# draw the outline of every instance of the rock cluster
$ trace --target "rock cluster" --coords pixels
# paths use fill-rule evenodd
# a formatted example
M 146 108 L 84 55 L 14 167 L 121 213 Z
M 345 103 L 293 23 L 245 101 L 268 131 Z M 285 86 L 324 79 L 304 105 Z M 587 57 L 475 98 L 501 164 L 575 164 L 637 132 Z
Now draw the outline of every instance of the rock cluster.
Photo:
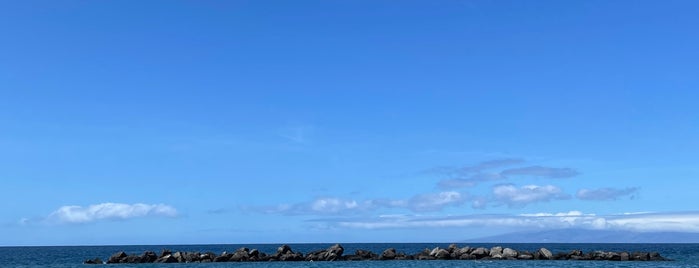
M 545 248 L 541 248 L 535 251 L 520 251 L 513 249 L 496 246 L 491 248 L 480 247 L 474 248 L 468 246 L 462 247 L 453 244 L 446 248 L 427 249 L 415 254 L 408 254 L 401 252 L 397 252 L 395 248 L 389 248 L 379 254 L 366 250 L 356 250 L 353 254 L 343 255 L 344 249 L 339 243 L 328 248 L 310 252 L 306 254 L 295 252 L 287 245 L 280 246 L 275 253 L 269 255 L 256 249 L 251 249 L 244 247 L 232 252 L 224 252 L 219 255 L 212 252 L 173 252 L 164 249 L 159 255 L 151 251 L 147 251 L 139 255 L 130 255 L 122 251 L 114 254 L 106 261 L 107 264 L 128 263 L 184 263 L 207 262 L 255 262 L 278 261 L 353 261 L 376 260 L 594 260 L 617 261 L 663 261 L 668 260 L 656 252 L 616 252 L 594 251 L 585 253 L 580 250 L 575 250 L 568 252 L 560 252 L 555 254 Z M 100 258 L 86 260 L 84 264 L 105 264 Z

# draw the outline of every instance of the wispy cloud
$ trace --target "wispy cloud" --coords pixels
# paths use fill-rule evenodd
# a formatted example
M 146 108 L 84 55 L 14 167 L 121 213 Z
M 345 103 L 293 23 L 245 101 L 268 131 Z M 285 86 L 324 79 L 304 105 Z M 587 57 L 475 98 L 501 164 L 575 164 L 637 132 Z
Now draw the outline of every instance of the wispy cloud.
M 102 203 L 100 204 L 90 205 L 86 207 L 78 206 L 62 206 L 48 216 L 46 220 L 50 222 L 65 223 L 86 223 L 101 220 L 122 220 L 143 217 L 175 217 L 179 214 L 174 207 L 162 204 L 144 204 L 140 203 L 134 204 L 112 203 Z
M 539 166 L 529 166 L 527 167 L 515 168 L 503 170 L 500 174 L 503 176 L 527 176 L 556 179 L 557 178 L 568 178 L 573 177 L 579 175 L 579 172 L 573 169 L 569 168 L 555 168 Z
M 579 172 L 570 168 L 558 168 L 539 166 L 532 166 L 508 168 L 504 169 L 503 168 L 524 163 L 524 159 L 514 158 L 507 158 L 482 162 L 478 164 L 470 166 L 466 166 L 458 168 L 454 167 L 439 167 L 428 170 L 429 173 L 439 174 L 448 177 L 439 181 L 437 186 L 442 189 L 453 189 L 471 187 L 484 182 L 502 180 L 508 179 L 512 177 L 523 176 L 554 179 L 561 178 L 569 178 L 579 175 Z
M 319 197 L 309 202 L 305 202 L 290 204 L 282 204 L 274 206 L 251 206 L 241 207 L 242 211 L 252 212 L 256 212 L 268 214 L 299 215 L 324 215 L 356 213 L 372 210 L 378 206 L 370 200 L 364 201 L 358 201 L 351 199 L 346 199 L 335 197 Z
M 631 187 L 622 189 L 613 188 L 609 188 L 587 189 L 580 189 L 575 196 L 579 199 L 583 200 L 602 201 L 615 200 L 621 197 L 626 196 L 632 195 L 638 192 L 639 188 L 635 187 Z
M 413 211 L 417 212 L 432 211 L 438 211 L 448 206 L 457 206 L 463 203 L 465 200 L 464 196 L 461 193 L 453 191 L 447 191 L 445 192 L 433 193 L 416 195 L 410 199 L 407 203 L 408 208 Z
M 504 184 L 500 185 L 496 185 L 492 191 L 495 201 L 503 203 L 511 207 L 522 207 L 532 203 L 541 202 L 548 202 L 552 200 L 557 200 L 570 199 L 569 195 L 564 193 L 562 189 L 556 186 L 550 185 L 539 186 L 537 185 L 527 185 L 520 187 L 518 187 L 512 184 Z
M 552 229 L 573 228 L 607 230 L 654 231 L 699 232 L 699 212 L 646 213 L 632 213 L 612 215 L 603 215 L 587 214 L 577 211 L 571 211 L 564 213 L 545 213 L 510 215 L 494 214 L 483 214 L 441 217 L 437 216 L 401 215 L 380 216 L 371 218 L 355 218 L 317 219 L 312 221 L 327 223 L 339 227 L 347 228 L 370 229 L 401 228 L 428 228 L 451 227 L 503 227 Z
M 458 206 L 467 201 L 465 194 L 453 191 L 446 191 L 444 192 L 419 194 L 407 199 L 370 199 L 362 200 L 338 198 L 339 197 L 325 197 L 317 198 L 311 201 L 291 204 L 282 204 L 275 206 L 255 206 L 241 207 L 242 211 L 263 213 L 270 214 L 297 215 L 346 215 L 361 214 L 383 208 L 389 209 L 394 208 L 406 209 L 415 212 L 438 211 L 450 206 Z

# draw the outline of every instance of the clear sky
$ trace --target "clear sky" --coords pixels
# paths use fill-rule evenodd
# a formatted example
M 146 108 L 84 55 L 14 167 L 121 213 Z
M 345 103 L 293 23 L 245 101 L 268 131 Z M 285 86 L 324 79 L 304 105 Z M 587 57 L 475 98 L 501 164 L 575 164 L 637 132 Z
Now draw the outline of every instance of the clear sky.
M 568 228 L 611 230 L 699 232 L 699 164 L 699 34 L 699 3 L 693 1 L 50 1 L 1 1 L 0 7 L 0 245 L 333 242 L 396 242 L 455 241 L 515 231 Z

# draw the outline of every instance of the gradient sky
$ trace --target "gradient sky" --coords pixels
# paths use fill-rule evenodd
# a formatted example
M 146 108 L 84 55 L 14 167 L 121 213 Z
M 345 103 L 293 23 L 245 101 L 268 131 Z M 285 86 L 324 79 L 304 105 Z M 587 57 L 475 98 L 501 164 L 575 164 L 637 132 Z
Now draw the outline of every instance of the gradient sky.
M 699 232 L 699 181 L 699 36 L 697 32 L 699 4 L 695 1 L 110 1 L 29 1 L 1 1 L 0 7 L 0 245 L 64 245 L 109 244 L 455 241 L 516 231 L 567 228 L 610 230 Z

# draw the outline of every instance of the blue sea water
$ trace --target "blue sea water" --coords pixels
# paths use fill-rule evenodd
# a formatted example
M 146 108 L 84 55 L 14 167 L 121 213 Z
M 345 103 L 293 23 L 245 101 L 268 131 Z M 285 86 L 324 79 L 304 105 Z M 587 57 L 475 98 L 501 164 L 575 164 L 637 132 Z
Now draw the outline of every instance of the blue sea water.
M 126 264 L 108 265 L 108 267 L 174 267 L 178 268 L 193 267 L 201 268 L 222 267 L 261 268 L 296 268 L 307 267 L 322 268 L 349 267 L 410 268 L 433 267 L 487 267 L 510 268 L 549 267 L 575 267 L 579 268 L 606 267 L 699 267 L 699 244 L 505 244 L 469 243 L 458 246 L 487 247 L 497 246 L 510 247 L 514 249 L 534 251 L 539 248 L 544 247 L 554 252 L 568 251 L 578 249 L 585 251 L 599 250 L 612 251 L 658 251 L 662 256 L 675 260 L 667 262 L 619 262 L 597 261 L 509 261 L 505 260 L 493 261 L 456 260 L 438 261 L 396 261 L 288 262 L 228 263 L 155 264 Z M 232 244 L 230 245 L 141 245 L 119 246 L 67 246 L 45 247 L 0 247 L 0 267 L 53 267 L 57 268 L 88 267 L 95 267 L 82 264 L 84 260 L 99 257 L 105 260 L 112 254 L 122 250 L 130 254 L 138 254 L 148 250 L 158 252 L 165 248 L 173 251 L 186 251 L 215 252 L 219 254 L 224 251 L 234 251 L 241 247 L 255 248 L 267 253 L 274 253 L 279 244 L 250 244 L 240 245 Z M 414 254 L 426 248 L 445 247 L 449 244 L 437 243 L 395 243 L 387 244 L 373 243 L 369 244 L 359 243 L 343 244 L 346 254 L 351 254 L 357 249 L 364 249 L 379 253 L 391 246 L 404 253 Z M 327 248 L 332 244 L 289 244 L 295 252 L 299 251 L 304 253 L 314 250 Z

